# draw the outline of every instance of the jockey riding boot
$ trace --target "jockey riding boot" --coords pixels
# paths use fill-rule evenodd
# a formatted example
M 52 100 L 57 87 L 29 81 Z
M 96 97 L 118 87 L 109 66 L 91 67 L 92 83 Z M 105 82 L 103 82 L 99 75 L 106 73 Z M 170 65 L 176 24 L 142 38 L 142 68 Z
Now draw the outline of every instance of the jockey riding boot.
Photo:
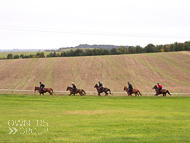
M 99 92 L 102 92 L 102 86 L 99 90 Z

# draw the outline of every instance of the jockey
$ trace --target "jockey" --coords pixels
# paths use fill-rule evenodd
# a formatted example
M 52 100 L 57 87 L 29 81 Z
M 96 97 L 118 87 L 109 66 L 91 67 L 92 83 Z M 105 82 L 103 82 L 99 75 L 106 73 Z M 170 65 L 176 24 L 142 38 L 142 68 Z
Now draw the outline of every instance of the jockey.
M 134 90 L 133 89 L 132 85 L 128 82 L 129 94 L 132 94 L 130 93 Z
M 158 83 L 157 82 L 159 93 L 160 93 L 162 89 L 162 85 L 161 85 Z
M 72 81 L 71 83 L 73 87 L 73 92 L 76 92 L 77 89 L 74 83 Z
M 103 84 L 101 83 L 99 82 L 101 81 L 98 81 L 99 85 L 99 92 L 101 92 L 103 88 Z
M 38 83 L 40 83 L 40 87 L 41 91 L 43 91 L 45 87 L 45 85 L 40 82 Z

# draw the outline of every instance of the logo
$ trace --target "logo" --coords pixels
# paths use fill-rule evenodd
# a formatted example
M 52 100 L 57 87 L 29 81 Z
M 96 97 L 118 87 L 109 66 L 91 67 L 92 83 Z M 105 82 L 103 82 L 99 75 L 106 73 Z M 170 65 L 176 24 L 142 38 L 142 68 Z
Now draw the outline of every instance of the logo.
M 9 130 L 10 130 L 8 134 L 43 134 L 47 132 L 48 132 L 48 121 L 40 120 L 34 120 L 36 121 L 32 120 L 9 120 L 8 122 L 8 126 Z

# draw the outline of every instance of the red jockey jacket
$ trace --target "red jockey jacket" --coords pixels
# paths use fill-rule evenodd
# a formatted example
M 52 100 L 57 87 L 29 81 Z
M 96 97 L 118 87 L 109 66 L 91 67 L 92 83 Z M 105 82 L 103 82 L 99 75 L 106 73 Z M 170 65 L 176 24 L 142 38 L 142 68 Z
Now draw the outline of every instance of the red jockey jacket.
M 162 85 L 158 84 L 158 88 L 162 88 Z

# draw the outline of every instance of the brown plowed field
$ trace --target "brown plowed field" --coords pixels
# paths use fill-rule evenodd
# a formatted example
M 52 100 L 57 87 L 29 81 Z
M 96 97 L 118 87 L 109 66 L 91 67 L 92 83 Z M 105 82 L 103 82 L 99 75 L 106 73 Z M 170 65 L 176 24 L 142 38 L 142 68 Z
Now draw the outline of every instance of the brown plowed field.
M 40 81 L 46 85 L 46 87 L 51 87 L 55 90 L 60 91 L 65 91 L 67 86 L 71 86 L 71 82 L 74 82 L 77 88 L 81 88 L 87 91 L 95 91 L 94 86 L 98 81 L 102 82 L 104 86 L 110 88 L 114 92 L 123 92 L 123 87 L 126 86 L 128 81 L 132 84 L 134 88 L 138 88 L 142 92 L 153 92 L 152 87 L 158 82 L 162 84 L 163 88 L 167 89 L 171 92 L 175 92 L 190 93 L 190 52 L 173 52 L 169 53 L 160 53 L 142 54 L 120 55 L 97 56 L 79 57 L 46 58 L 32 59 L 0 60 L 0 89 L 10 89 L 29 90 L 33 90 L 35 86 L 39 86 Z

